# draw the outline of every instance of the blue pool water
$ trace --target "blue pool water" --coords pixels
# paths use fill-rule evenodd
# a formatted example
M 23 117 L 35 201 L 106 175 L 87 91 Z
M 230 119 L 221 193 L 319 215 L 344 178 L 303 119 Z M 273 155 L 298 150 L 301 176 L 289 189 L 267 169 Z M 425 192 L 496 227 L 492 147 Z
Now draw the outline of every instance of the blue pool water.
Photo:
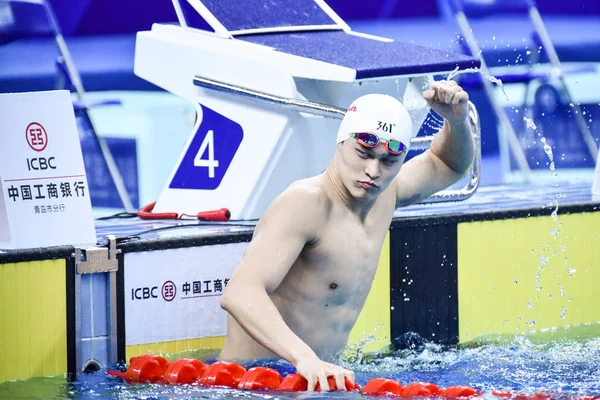
M 419 345 L 412 349 L 400 350 L 384 357 L 366 358 L 354 354 L 346 355 L 344 366 L 354 370 L 359 384 L 363 385 L 372 378 L 383 377 L 395 379 L 404 384 L 420 381 L 432 382 L 441 387 L 464 385 L 488 392 L 482 397 L 492 399 L 491 390 L 510 390 L 529 395 L 543 391 L 556 398 L 573 398 L 581 395 L 600 396 L 600 338 L 596 326 L 593 334 L 582 338 L 557 339 L 550 342 L 537 341 L 523 337 L 516 337 L 508 341 L 465 347 L 445 347 L 431 343 Z M 75 381 L 67 382 L 64 377 L 46 378 L 36 378 L 25 381 L 0 384 L 0 398 L 13 399 L 35 399 L 39 398 L 56 399 L 104 399 L 108 398 L 129 399 L 216 399 L 229 398 L 252 399 L 363 399 L 367 397 L 358 393 L 298 393 L 254 392 L 224 389 L 213 389 L 187 385 L 179 386 L 168 386 L 156 384 L 146 384 L 130 385 L 101 371 L 96 373 L 79 375 Z

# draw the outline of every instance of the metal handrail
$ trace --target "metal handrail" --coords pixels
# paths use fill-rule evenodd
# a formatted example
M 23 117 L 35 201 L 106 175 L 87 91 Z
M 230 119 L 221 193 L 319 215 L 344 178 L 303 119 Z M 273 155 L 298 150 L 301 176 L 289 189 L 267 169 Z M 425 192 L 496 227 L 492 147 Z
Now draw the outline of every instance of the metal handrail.
M 468 121 L 473 137 L 475 149 L 475 154 L 473 162 L 468 173 L 469 179 L 467 183 L 462 189 L 454 190 L 445 190 L 437 193 L 422 201 L 421 203 L 434 203 L 456 201 L 463 201 L 471 197 L 476 191 L 479 186 L 481 178 L 481 129 L 479 115 L 475 105 L 469 100 Z M 433 138 L 433 136 L 427 136 L 427 138 Z
M 279 96 L 199 76 L 194 76 L 193 81 L 194 85 L 200 87 L 226 93 L 238 95 L 247 98 L 276 105 L 288 110 L 337 119 L 341 119 L 345 116 L 346 110 L 338 107 L 314 102 Z M 468 120 L 474 140 L 476 153 L 471 167 L 469 171 L 469 181 L 462 189 L 441 191 L 420 202 L 422 203 L 431 203 L 457 201 L 462 201 L 471 197 L 479 187 L 481 171 L 481 148 L 479 115 L 473 103 L 469 101 L 469 107 Z M 423 137 L 411 139 L 409 150 L 424 150 L 428 149 L 435 135 L 431 135 Z

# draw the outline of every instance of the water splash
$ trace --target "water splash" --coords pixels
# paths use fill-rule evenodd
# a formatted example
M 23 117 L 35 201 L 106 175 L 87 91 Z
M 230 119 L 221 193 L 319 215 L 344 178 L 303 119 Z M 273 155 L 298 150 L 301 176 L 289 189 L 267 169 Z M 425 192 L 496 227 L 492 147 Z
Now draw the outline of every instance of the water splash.
M 495 84 L 500 87 L 507 102 L 509 98 L 505 90 L 504 84 L 503 84 L 502 80 L 494 76 L 485 73 L 479 68 L 472 68 L 460 69 L 457 67 L 447 76 L 446 80 L 450 80 L 458 75 L 466 73 L 478 73 L 484 78 Z
M 553 205 L 555 205 L 555 209 L 552 211 L 551 216 L 554 220 L 555 222 L 560 223 L 558 217 L 558 211 L 559 207 L 558 202 L 555 201 L 550 203 L 551 207 Z
M 340 352 L 337 358 L 343 365 L 346 368 L 352 369 L 363 361 L 364 351 L 365 347 L 372 343 L 380 341 L 375 334 L 384 327 L 381 323 L 369 333 L 363 332 L 363 337 L 359 339 L 356 343 L 346 345 Z
M 523 119 L 526 123 L 526 127 L 535 130 L 533 131 L 537 131 L 537 127 L 532 119 L 527 117 L 523 117 Z
M 547 142 L 545 137 L 542 137 L 541 140 L 543 144 L 544 148 L 544 150 L 550 161 L 550 167 L 549 165 L 550 170 L 555 171 L 555 166 L 553 152 L 551 147 Z

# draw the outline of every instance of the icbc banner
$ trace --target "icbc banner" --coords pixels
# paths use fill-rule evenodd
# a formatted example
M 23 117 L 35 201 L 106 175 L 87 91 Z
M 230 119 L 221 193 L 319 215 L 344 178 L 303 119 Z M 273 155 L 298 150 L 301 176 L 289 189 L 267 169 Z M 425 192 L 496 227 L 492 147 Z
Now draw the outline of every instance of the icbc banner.
M 0 132 L 0 190 L 0 248 L 13 249 L 60 245 L 96 244 L 96 240 L 87 182 L 71 98 L 67 90 L 46 92 L 0 94 L 0 118 L 3 122 L 3 128 Z

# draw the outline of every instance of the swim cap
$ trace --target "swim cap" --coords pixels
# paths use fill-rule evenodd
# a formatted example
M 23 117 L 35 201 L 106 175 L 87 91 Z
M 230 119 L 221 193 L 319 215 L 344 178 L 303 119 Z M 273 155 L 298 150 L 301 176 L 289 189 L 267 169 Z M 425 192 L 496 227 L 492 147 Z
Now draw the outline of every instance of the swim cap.
M 408 149 L 412 135 L 412 121 L 410 116 L 404 105 L 398 100 L 390 95 L 378 94 L 367 94 L 356 99 L 349 108 L 339 127 L 337 138 L 337 143 L 344 141 L 354 133 L 366 132 L 375 134 L 383 139 L 391 139 L 400 140 Z

